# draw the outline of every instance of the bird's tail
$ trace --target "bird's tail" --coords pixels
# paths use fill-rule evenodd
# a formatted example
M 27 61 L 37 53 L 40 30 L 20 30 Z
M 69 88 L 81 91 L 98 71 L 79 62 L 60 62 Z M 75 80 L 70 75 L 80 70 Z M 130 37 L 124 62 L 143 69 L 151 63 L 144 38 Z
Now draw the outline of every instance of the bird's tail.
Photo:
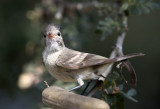
M 144 56 L 144 54 L 142 53 L 133 53 L 131 54 L 125 55 L 118 57 L 112 58 L 107 60 L 102 63 L 99 64 L 107 64 L 121 61 L 135 57 L 140 56 Z
M 140 56 L 144 56 L 146 54 L 140 53 L 131 53 L 133 54 L 124 55 L 120 57 L 114 57 L 118 60 L 115 61 L 120 61 L 124 60 L 135 57 Z M 113 59 L 114 59 L 114 58 L 113 57 Z

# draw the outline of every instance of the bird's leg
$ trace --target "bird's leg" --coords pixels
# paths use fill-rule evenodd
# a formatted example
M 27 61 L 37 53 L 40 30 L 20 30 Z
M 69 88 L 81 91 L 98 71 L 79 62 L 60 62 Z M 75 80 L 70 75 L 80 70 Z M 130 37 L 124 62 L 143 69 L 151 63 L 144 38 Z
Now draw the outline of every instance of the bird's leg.
M 92 81 L 91 79 L 87 84 L 87 85 L 81 94 L 81 95 L 85 95 L 84 94 Z
M 67 91 L 72 91 L 79 88 L 83 86 L 84 84 L 83 80 L 80 78 L 77 79 L 77 80 L 79 84 L 79 85 Z

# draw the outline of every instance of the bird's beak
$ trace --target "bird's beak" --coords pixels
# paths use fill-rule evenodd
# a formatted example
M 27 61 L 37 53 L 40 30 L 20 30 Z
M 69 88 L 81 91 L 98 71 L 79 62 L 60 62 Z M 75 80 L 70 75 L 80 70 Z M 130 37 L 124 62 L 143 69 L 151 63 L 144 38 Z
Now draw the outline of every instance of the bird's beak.
M 49 34 L 48 37 L 51 38 L 55 38 L 56 36 L 52 34 Z

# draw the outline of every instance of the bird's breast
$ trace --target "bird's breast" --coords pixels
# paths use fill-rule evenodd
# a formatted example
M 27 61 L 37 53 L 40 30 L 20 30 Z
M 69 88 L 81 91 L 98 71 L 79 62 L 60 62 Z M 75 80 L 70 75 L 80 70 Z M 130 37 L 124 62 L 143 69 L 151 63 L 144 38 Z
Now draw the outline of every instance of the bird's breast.
M 46 68 L 51 75 L 55 78 L 62 81 L 67 82 L 71 82 L 75 81 L 74 78 L 71 77 L 68 73 L 66 69 L 58 66 L 57 67 L 56 62 L 58 58 L 61 53 L 61 51 L 57 51 L 59 52 L 51 53 L 47 53 L 46 51 L 46 55 L 44 51 L 43 56 L 43 60 Z
M 60 55 L 61 52 L 59 51 L 57 52 L 48 54 L 48 56 L 46 58 L 46 63 L 50 65 L 55 65 L 56 64 L 56 60 L 57 60 L 59 55 Z
M 58 58 L 58 56 L 59 56 L 61 52 L 60 51 L 53 53 L 47 53 L 49 54 L 45 56 L 47 57 L 43 57 L 46 58 L 44 61 L 46 67 L 49 72 L 52 73 L 59 71 L 59 69 L 56 64 L 56 62 Z

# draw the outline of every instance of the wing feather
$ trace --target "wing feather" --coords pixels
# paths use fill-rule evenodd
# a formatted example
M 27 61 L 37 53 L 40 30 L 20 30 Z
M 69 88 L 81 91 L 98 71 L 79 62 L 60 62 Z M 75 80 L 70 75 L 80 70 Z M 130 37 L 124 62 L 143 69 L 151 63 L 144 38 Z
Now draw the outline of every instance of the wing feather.
M 61 53 L 61 54 L 58 58 L 56 62 L 57 65 L 63 67 L 63 68 L 72 69 L 76 69 L 74 70 L 87 67 L 100 65 L 105 64 L 107 64 L 119 61 L 125 60 L 129 58 L 132 58 L 138 56 L 142 56 L 145 54 L 139 53 L 134 53 L 126 55 L 120 57 L 116 57 L 111 59 L 101 56 L 93 54 L 86 53 L 72 50 L 67 48 L 64 48 L 63 53 Z
M 87 53 L 80 52 L 65 48 L 63 51 L 63 52 L 58 58 L 56 62 L 57 65 L 68 69 L 78 69 L 86 67 L 98 65 L 103 63 L 104 62 L 108 61 L 106 60 L 110 61 L 112 60 L 101 56 Z

